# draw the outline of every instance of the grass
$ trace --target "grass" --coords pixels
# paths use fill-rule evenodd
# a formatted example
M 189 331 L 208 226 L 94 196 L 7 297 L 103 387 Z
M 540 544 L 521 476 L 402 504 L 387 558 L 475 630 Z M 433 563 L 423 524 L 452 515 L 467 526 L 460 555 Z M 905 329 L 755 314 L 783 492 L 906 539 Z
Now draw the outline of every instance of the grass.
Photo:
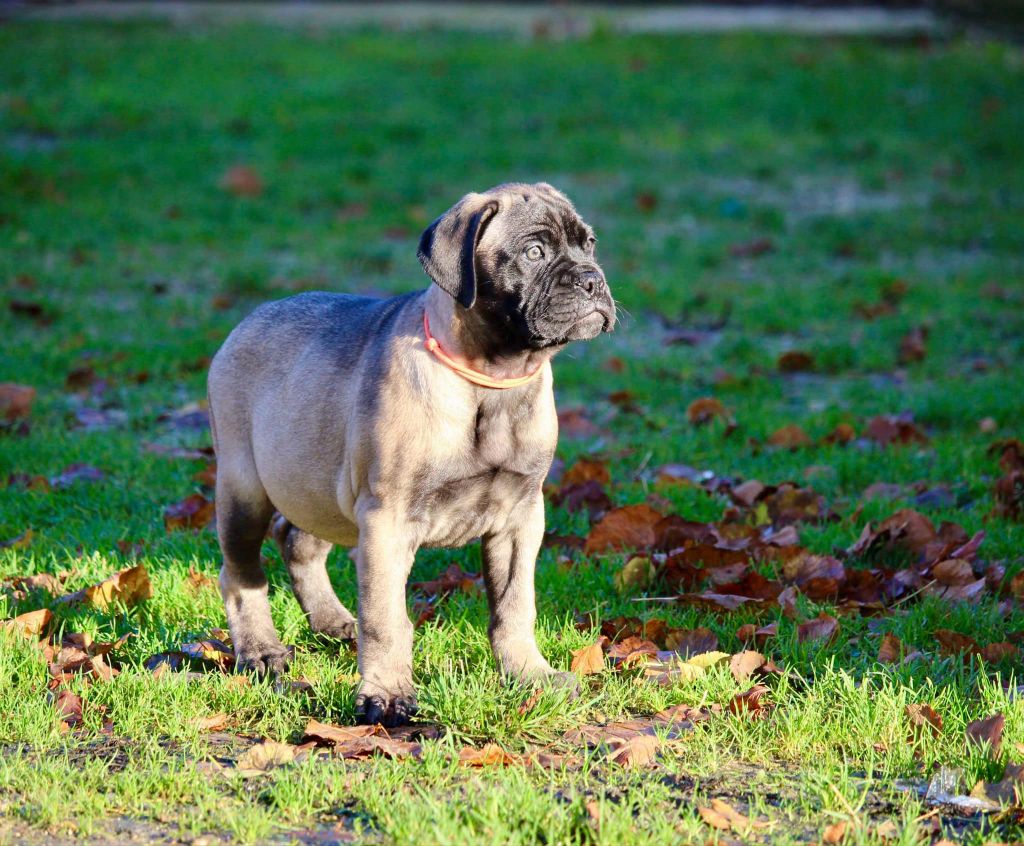
M 0 838 L 77 835 L 107 841 L 129 823 L 143 836 L 287 842 L 315 832 L 388 843 L 700 843 L 713 834 L 695 810 L 718 796 L 773 826 L 732 836 L 783 843 L 820 839 L 827 824 L 854 820 L 844 843 L 883 842 L 878 824 L 891 819 L 898 844 L 933 838 L 931 809 L 897 782 L 928 779 L 938 765 L 963 769 L 965 784 L 1000 778 L 1002 767 L 964 745 L 965 724 L 999 710 L 1005 714 L 1004 759 L 1021 762 L 1024 727 L 1017 660 L 991 666 L 936 657 L 934 630 L 949 627 L 989 644 L 1024 632 L 1024 612 L 987 594 L 975 605 L 910 601 L 889 617 L 843 616 L 840 637 L 827 648 L 808 648 L 782 613 L 714 615 L 686 606 L 639 604 L 611 587 L 623 556 L 595 556 L 569 568 L 547 549 L 537 564 L 541 650 L 560 668 L 596 634 L 576 629 L 575 613 L 658 615 L 676 626 L 710 626 L 727 652 L 740 650 L 739 625 L 777 620 L 780 634 L 765 650 L 793 675 L 774 684 L 770 720 L 711 719 L 666 749 L 655 770 L 613 768 L 591 753 L 579 769 L 462 768 L 453 761 L 462 744 L 494 740 L 513 750 L 553 741 L 573 726 L 653 713 L 674 703 L 724 704 L 745 688 L 720 666 L 698 681 L 663 688 L 609 672 L 589 678 L 576 702 L 547 693 L 525 716 L 517 711 L 527 693 L 501 685 L 486 647 L 486 604 L 480 595 L 453 595 L 416 635 L 415 669 L 424 717 L 448 728 L 417 762 L 313 760 L 254 779 L 211 773 L 204 761 L 233 758 L 256 737 L 296 742 L 309 716 L 342 724 L 353 721 L 354 652 L 314 642 L 269 543 L 273 616 L 309 689 L 241 682 L 228 673 L 151 675 L 142 662 L 226 624 L 216 590 L 188 586 L 189 568 L 214 576 L 219 557 L 213 532 L 164 532 L 162 509 L 196 491 L 202 463 L 152 454 L 142 444 L 205 446 L 209 432 L 173 427 L 160 416 L 204 397 L 205 362 L 237 321 L 261 301 L 312 288 L 393 293 L 424 285 L 413 250 L 421 228 L 464 192 L 511 179 L 547 179 L 569 193 L 600 236 L 599 256 L 627 316 L 614 335 L 564 353 L 555 364 L 560 407 L 582 406 L 604 434 L 561 440 L 559 458 L 607 454 L 616 505 L 643 501 L 651 491 L 648 470 L 670 461 L 763 482 L 810 481 L 841 519 L 801 529 L 801 543 L 827 554 L 917 495 L 909 488 L 894 501 L 864 499 L 874 481 L 951 490 L 916 506 L 931 518 L 987 531 L 981 557 L 1020 571 L 1024 525 L 993 516 L 994 438 L 1022 435 L 1024 360 L 1024 62 L 1017 46 L 966 41 L 932 44 L 755 36 L 614 37 L 559 43 L 441 34 L 290 32 L 259 28 L 176 29 L 152 24 L 46 26 L 13 22 L 0 31 L 0 275 L 5 299 L 42 305 L 42 320 L 0 312 L 0 378 L 38 389 L 28 435 L 0 434 L 0 473 L 55 475 L 77 461 L 101 468 L 105 478 L 50 491 L 0 486 L 0 541 L 33 530 L 30 544 L 0 549 L 0 577 L 69 571 L 68 591 L 96 582 L 137 559 L 151 572 L 154 598 L 127 608 L 54 607 L 59 628 L 107 641 L 132 633 L 116 654 L 123 671 L 110 683 L 68 682 L 86 700 L 83 727 L 65 734 L 47 694 L 48 672 L 36 646 L 0 632 Z M 819 444 L 834 425 L 907 410 L 930 435 L 929 445 L 862 448 Z M 1012 814 L 967 818 L 943 809 L 944 835 L 973 842 L 1024 837 Z M 718 520 L 727 502 L 698 488 L 658 488 L 687 519 Z M 690 425 L 684 410 L 703 395 L 716 395 L 736 416 L 738 431 Z M 908 744 L 904 706 L 929 701 L 945 718 L 944 732 Z M 412 578 L 433 578 L 452 562 L 477 571 L 479 550 L 421 552 Z M 875 662 L 882 631 L 933 657 L 895 669 Z M 242 163 L 265 181 L 259 196 L 237 197 L 218 187 L 223 172 Z M 799 423 L 817 444 L 791 452 L 763 447 L 764 438 L 786 423 Z M 45 593 L 0 592 L 0 619 L 54 603 Z M 929 326 L 926 357 L 898 364 L 899 339 L 920 324 Z M 344 551 L 334 552 L 332 574 L 343 602 L 355 606 L 354 578 Z M 779 374 L 776 357 L 791 348 L 814 354 L 814 374 Z M 66 374 L 85 365 L 108 383 L 104 393 L 67 391 Z M 890 313 L 865 321 L 857 308 L 880 302 L 898 279 L 908 287 Z M 664 345 L 668 323 L 708 329 L 699 345 Z M 551 531 L 586 533 L 587 516 L 549 508 Z M 193 717 L 230 714 L 228 733 L 200 733 Z M 628 388 L 643 413 L 619 413 L 607 396 Z M 82 408 L 105 410 L 109 428 L 76 426 Z M 752 258 L 732 248 L 765 239 L 772 249 Z M 832 608 L 799 600 L 805 617 Z

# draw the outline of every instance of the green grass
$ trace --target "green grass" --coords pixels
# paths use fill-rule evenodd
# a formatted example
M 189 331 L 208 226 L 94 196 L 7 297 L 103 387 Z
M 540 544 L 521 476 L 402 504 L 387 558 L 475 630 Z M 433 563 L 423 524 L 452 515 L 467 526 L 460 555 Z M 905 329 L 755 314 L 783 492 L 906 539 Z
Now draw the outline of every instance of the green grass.
M 415 664 L 423 716 L 448 728 L 418 762 L 313 760 L 254 779 L 211 773 L 198 762 L 233 757 L 255 737 L 297 741 L 308 718 L 352 722 L 355 654 L 314 642 L 269 543 L 274 619 L 310 689 L 295 691 L 218 674 L 150 676 L 143 661 L 226 624 L 217 591 L 187 586 L 189 567 L 213 576 L 219 560 L 213 532 L 164 532 L 162 508 L 197 490 L 198 462 L 152 455 L 142 444 L 207 445 L 208 432 L 173 429 L 159 415 L 204 397 L 204 360 L 256 303 L 309 288 L 393 293 L 425 285 L 413 251 L 420 230 L 464 192 L 512 179 L 547 180 L 566 191 L 597 230 L 602 264 L 626 313 L 615 335 L 567 351 L 555 363 L 560 406 L 582 406 L 607 435 L 560 443 L 560 458 L 608 454 L 616 505 L 642 501 L 651 490 L 642 471 L 670 461 L 764 482 L 810 481 L 842 519 L 801 530 L 801 542 L 821 554 L 852 544 L 865 524 L 908 502 L 863 501 L 873 482 L 950 484 L 957 499 L 922 512 L 988 533 L 980 557 L 1020 570 L 1024 525 L 990 516 L 997 460 L 985 451 L 994 438 L 1023 435 L 1024 393 L 1024 66 L 1019 48 L 993 43 L 914 44 L 753 36 L 595 38 L 567 44 L 445 34 L 396 34 L 12 23 L 0 30 L 0 274 L 5 300 L 41 303 L 51 322 L 0 312 L 0 379 L 37 387 L 29 435 L 0 435 L 0 472 L 54 475 L 76 461 L 102 468 L 105 479 L 47 492 L 0 486 L 0 542 L 33 529 L 28 547 L 0 549 L 0 577 L 71 570 L 67 590 L 88 586 L 131 562 L 117 542 L 138 543 L 155 588 L 151 601 L 105 611 L 55 605 L 58 626 L 103 640 L 134 634 L 116 654 L 123 671 L 110 683 L 69 682 L 86 702 L 83 728 L 63 734 L 47 694 L 47 669 L 35 646 L 4 635 L 0 663 L 0 839 L 49 832 L 110 838 L 113 824 L 131 819 L 145 836 L 216 834 L 247 843 L 335 825 L 363 840 L 403 843 L 701 843 L 712 834 L 695 810 L 717 796 L 775 825 L 750 837 L 782 842 L 817 840 L 828 823 L 860 819 L 844 843 L 879 842 L 877 823 L 893 819 L 903 844 L 928 840 L 927 807 L 896 781 L 928 778 L 938 765 L 962 768 L 966 784 L 1000 778 L 1001 767 L 965 747 L 964 725 L 997 710 L 1005 713 L 1004 759 L 1024 760 L 1018 663 L 967 666 L 940 658 L 893 669 L 875 663 L 881 631 L 936 654 L 935 629 L 952 628 L 987 644 L 1024 631 L 1024 612 L 987 594 L 974 606 L 912 601 L 885 618 L 842 617 L 841 635 L 829 648 L 807 649 L 782 613 L 713 615 L 675 605 L 641 605 L 611 587 L 622 556 L 596 557 L 567 569 L 546 549 L 537 567 L 541 649 L 560 668 L 595 634 L 575 628 L 575 613 L 658 615 L 679 626 L 710 626 L 724 651 L 740 650 L 739 625 L 778 618 L 780 635 L 766 650 L 793 675 L 773 685 L 771 719 L 710 719 L 664 752 L 656 770 L 619 770 L 590 753 L 579 770 L 467 769 L 452 762 L 462 743 L 495 740 L 513 750 L 554 741 L 571 726 L 653 713 L 673 703 L 724 704 L 745 687 L 719 667 L 699 681 L 662 688 L 611 672 L 588 678 L 576 702 L 548 693 L 524 716 L 517 709 L 527 693 L 502 686 L 488 652 L 483 596 L 455 595 L 416 633 Z M 816 440 L 838 424 L 908 410 L 932 438 L 926 447 L 815 446 L 787 453 L 757 445 L 782 424 L 798 423 Z M 1012 816 L 961 819 L 947 810 L 940 820 L 952 839 L 1023 838 Z M 717 520 L 727 502 L 695 488 L 660 490 L 687 519 Z M 684 409 L 702 395 L 716 395 L 736 416 L 738 431 L 689 425 Z M 945 718 L 943 733 L 909 745 L 904 705 L 929 701 Z M 726 325 L 697 347 L 663 345 L 661 318 L 703 327 L 727 315 Z M 421 552 L 412 578 L 432 578 L 452 562 L 477 571 L 479 550 Z M 236 198 L 217 186 L 234 164 L 254 166 L 266 184 L 259 197 Z M 110 384 L 99 400 L 66 392 L 66 373 L 85 363 Z M 920 323 L 931 329 L 924 361 L 898 365 L 899 338 Z M 70 426 L 80 405 L 124 411 L 120 424 L 97 431 Z M 908 289 L 892 313 L 866 322 L 856 306 L 877 302 L 896 279 Z M 788 348 L 814 354 L 815 374 L 779 375 L 774 362 Z M 18 600 L 0 591 L 0 619 L 53 603 L 43 592 Z M 331 569 L 341 600 L 354 607 L 354 576 L 343 551 Z M 190 721 L 219 711 L 231 715 L 230 737 L 204 735 Z M 586 532 L 586 516 L 549 509 L 550 530 Z M 775 249 L 756 258 L 733 257 L 729 247 L 766 237 Z M 607 394 L 628 387 L 644 414 L 617 413 Z

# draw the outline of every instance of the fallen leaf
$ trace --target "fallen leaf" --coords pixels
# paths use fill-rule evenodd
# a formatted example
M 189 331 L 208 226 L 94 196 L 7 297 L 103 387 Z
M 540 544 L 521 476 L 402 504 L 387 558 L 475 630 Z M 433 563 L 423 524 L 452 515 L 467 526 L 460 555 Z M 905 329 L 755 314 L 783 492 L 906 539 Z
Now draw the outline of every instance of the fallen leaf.
M 750 677 L 751 674 L 765 665 L 767 660 L 762 654 L 756 651 L 749 650 L 734 654 L 730 660 L 730 670 L 733 676 L 736 681 L 743 681 Z
M 14 383 L 0 383 L 0 418 L 8 423 L 12 423 L 27 418 L 31 412 L 31 407 L 36 395 L 35 388 Z
M 628 667 L 639 663 L 643 663 L 651 657 L 657 656 L 659 650 L 653 642 L 635 636 L 631 636 L 612 644 L 607 650 L 608 657 L 618 666 Z
M 410 584 L 411 588 L 427 596 L 440 598 L 455 592 L 470 594 L 476 593 L 480 589 L 482 582 L 482 577 L 477 573 L 463 571 L 459 565 L 453 563 L 436 579 Z
M 773 432 L 768 438 L 767 444 L 784 449 L 795 450 L 813 445 L 813 441 L 800 426 L 793 424 L 788 424 Z
M 314 719 L 309 719 L 303 734 L 303 742 L 311 741 L 321 745 L 335 745 L 345 743 L 355 739 L 371 736 L 378 732 L 379 727 L 374 725 L 340 726 L 320 722 Z
M 777 362 L 777 367 L 780 372 L 789 373 L 813 371 L 815 366 L 815 362 L 813 357 L 810 353 L 799 350 L 790 350 L 779 355 Z
M 48 629 L 53 619 L 53 613 L 46 608 L 21 614 L 10 620 L 2 621 L 1 625 L 6 629 L 27 639 L 39 639 L 43 637 Z
M 875 442 L 884 447 L 894 444 L 906 444 L 915 443 L 923 445 L 928 443 L 929 439 L 925 433 L 909 418 L 883 415 L 869 419 L 864 435 L 867 439 Z
M 826 844 L 833 846 L 842 842 L 846 835 L 848 824 L 845 820 L 826 826 L 822 836 L 822 841 Z
M 767 686 L 758 683 L 746 691 L 735 695 L 730 702 L 728 711 L 737 716 L 745 715 L 752 719 L 760 719 L 766 717 L 771 705 L 761 701 L 769 691 Z
M 632 549 L 644 549 L 653 545 L 656 538 L 654 529 L 664 516 L 646 504 L 640 503 L 610 510 L 590 531 L 583 549 L 586 555 L 604 552 Z
M 584 409 L 576 407 L 574 408 L 563 408 L 558 410 L 558 425 L 559 433 L 568 438 L 588 438 L 601 434 L 601 430 L 588 418 Z
M 256 197 L 263 193 L 263 180 L 255 169 L 247 165 L 235 165 L 224 172 L 219 183 L 222 190 L 237 197 Z
M 890 633 L 883 634 L 883 637 L 879 649 L 877 660 L 881 663 L 898 663 L 906 651 L 904 645 L 898 637 Z
M 215 504 L 201 494 L 195 493 L 177 503 L 167 506 L 164 510 L 163 516 L 166 531 L 181 530 L 198 530 L 209 524 L 215 515 Z
M 498 766 L 506 766 L 524 763 L 522 757 L 511 754 L 495 743 L 486 743 L 481 748 L 466 746 L 459 751 L 458 763 L 465 766 L 479 767 Z
M 899 343 L 898 362 L 904 364 L 921 361 L 927 356 L 927 342 L 929 331 L 928 326 L 917 326 L 908 331 L 901 339 Z
M 715 419 L 721 419 L 729 425 L 733 424 L 733 419 L 720 400 L 713 397 L 702 397 L 690 402 L 686 412 L 689 422 L 696 426 L 706 425 Z
M 633 556 L 613 576 L 613 586 L 618 593 L 626 593 L 645 588 L 651 583 L 655 576 L 655 569 L 649 558 L 645 556 Z
M 850 443 L 856 439 L 857 435 L 856 431 L 852 425 L 846 422 L 837 424 L 831 433 L 827 435 L 823 439 L 825 443 L 844 445 Z
M 973 638 L 948 629 L 937 629 L 934 634 L 940 646 L 940 653 L 946 656 L 955 656 L 963 654 L 980 654 L 980 646 Z
M 251 747 L 239 757 L 236 763 L 236 772 L 244 778 L 260 776 L 274 769 L 296 762 L 299 758 L 299 748 L 290 744 L 268 740 Z
M 202 731 L 220 731 L 227 727 L 230 719 L 226 713 L 221 712 L 216 714 L 204 717 L 194 717 L 189 723 Z
M 634 737 L 612 744 L 608 756 L 609 761 L 623 767 L 634 768 L 645 766 L 653 761 L 661 744 L 656 736 L 640 734 Z
M 891 820 L 886 820 L 876 826 L 874 830 L 875 837 L 885 840 L 895 839 L 899 837 L 900 830 L 896 823 Z
M 834 639 L 838 632 L 838 619 L 822 611 L 816 618 L 798 626 L 798 642 L 810 642 L 823 641 L 828 644 Z
M 86 603 L 100 610 L 106 610 L 113 602 L 119 602 L 125 605 L 132 605 L 152 597 L 153 589 L 145 566 L 140 564 L 134 567 L 123 569 L 99 583 L 59 598 L 58 602 L 70 604 Z
M 929 705 L 924 703 L 914 703 L 906 706 L 905 711 L 912 729 L 911 740 L 918 740 L 927 728 L 936 738 L 942 732 L 943 722 L 941 715 Z
M 190 565 L 187 579 L 187 583 L 190 589 L 196 592 L 208 589 L 216 589 L 218 585 L 216 580 L 196 569 L 195 565 Z
M 999 755 L 1005 723 L 1005 717 L 1000 711 L 989 717 L 973 721 L 966 727 L 966 736 L 968 744 L 984 749 L 987 745 L 990 757 L 995 758 Z
M 197 661 L 202 661 L 214 664 L 223 671 L 230 669 L 235 664 L 235 656 L 232 648 L 218 638 L 211 637 L 204 640 L 182 644 L 180 654 L 187 658 Z
M 589 482 L 596 482 L 601 485 L 609 484 L 611 480 L 609 471 L 606 462 L 583 457 L 578 459 L 565 473 L 562 479 L 562 488 Z
M 53 704 L 62 723 L 68 728 L 73 728 L 79 725 L 83 719 L 83 702 L 81 697 L 66 688 L 60 687 L 53 700 Z
M 572 652 L 573 657 L 570 668 L 572 672 L 582 675 L 588 675 L 602 672 L 604 668 L 604 653 L 603 646 L 606 638 L 602 635 L 596 642 Z
M 718 636 L 707 627 L 699 627 L 694 629 L 671 629 L 666 633 L 664 642 L 667 649 L 676 652 L 683 658 L 687 658 L 716 650 L 718 646 Z
M 710 807 L 699 807 L 698 812 L 705 824 L 722 831 L 732 830 L 738 832 L 743 832 L 753 828 L 760 828 L 765 827 L 764 823 L 751 821 L 747 816 L 740 813 L 727 803 L 722 800 L 716 798 L 711 801 Z

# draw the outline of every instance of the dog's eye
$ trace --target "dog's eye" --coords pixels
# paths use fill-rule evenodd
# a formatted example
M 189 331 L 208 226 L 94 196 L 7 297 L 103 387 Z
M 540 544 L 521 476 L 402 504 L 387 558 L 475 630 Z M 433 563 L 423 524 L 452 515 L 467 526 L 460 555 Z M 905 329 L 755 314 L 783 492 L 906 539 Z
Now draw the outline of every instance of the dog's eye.
M 541 247 L 535 244 L 530 246 L 526 251 L 525 254 L 527 258 L 533 261 L 539 260 L 544 257 L 544 253 Z

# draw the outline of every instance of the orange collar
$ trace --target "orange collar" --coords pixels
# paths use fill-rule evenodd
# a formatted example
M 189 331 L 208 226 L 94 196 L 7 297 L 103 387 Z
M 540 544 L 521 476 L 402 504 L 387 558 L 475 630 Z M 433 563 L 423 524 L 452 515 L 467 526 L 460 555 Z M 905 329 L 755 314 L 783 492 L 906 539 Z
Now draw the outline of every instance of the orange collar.
M 426 311 L 424 311 L 423 321 L 425 337 L 425 347 L 446 366 L 470 382 L 483 387 L 495 389 L 506 389 L 518 387 L 527 384 L 539 375 L 544 366 L 539 367 L 531 373 L 523 376 L 511 378 L 494 378 L 459 363 L 453 359 L 442 350 L 438 342 L 431 334 Z

